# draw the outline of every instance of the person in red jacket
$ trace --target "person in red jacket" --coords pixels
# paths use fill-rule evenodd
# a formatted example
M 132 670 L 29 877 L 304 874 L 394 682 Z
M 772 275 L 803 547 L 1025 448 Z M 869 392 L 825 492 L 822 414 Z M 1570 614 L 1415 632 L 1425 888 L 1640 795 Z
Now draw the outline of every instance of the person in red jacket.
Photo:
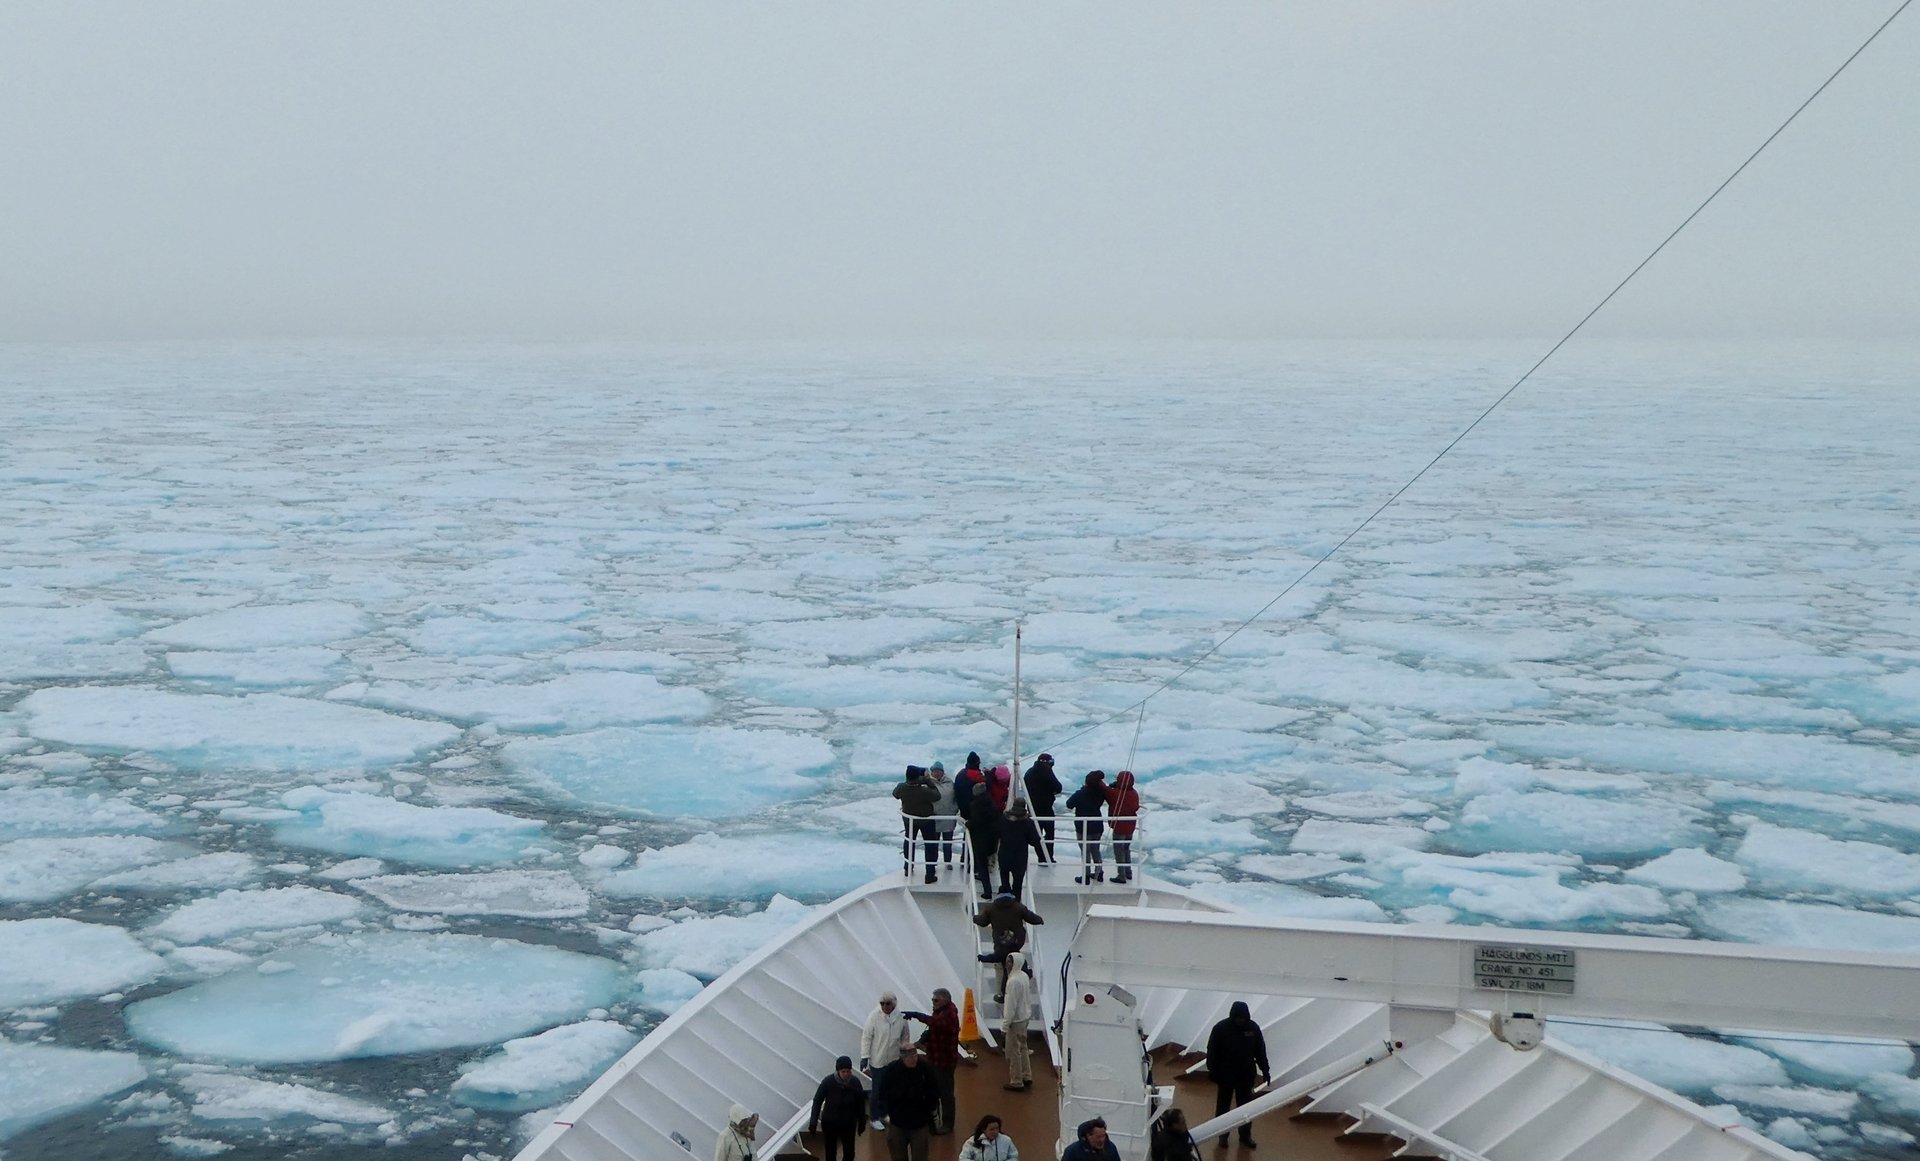
M 1140 809 L 1140 798 L 1135 788 L 1135 779 L 1132 772 L 1123 770 L 1117 774 L 1114 782 L 1106 791 L 1109 818 L 1111 822 L 1115 863 L 1117 868 L 1115 883 L 1127 883 L 1131 877 L 1131 848 Z

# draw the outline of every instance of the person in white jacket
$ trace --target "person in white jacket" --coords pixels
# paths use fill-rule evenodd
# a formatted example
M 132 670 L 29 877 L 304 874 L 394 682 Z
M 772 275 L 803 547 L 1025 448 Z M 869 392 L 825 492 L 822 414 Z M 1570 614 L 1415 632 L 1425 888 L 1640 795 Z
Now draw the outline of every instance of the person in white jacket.
M 975 1131 L 964 1144 L 959 1155 L 959 1161 L 1018 1161 L 1018 1151 L 1010 1137 L 1001 1132 L 1002 1122 L 999 1117 L 989 1114 L 979 1121 Z
M 899 1046 L 906 1034 L 905 1015 L 898 1010 L 896 994 L 889 991 L 880 993 L 876 1007 L 869 1016 L 863 1029 L 860 1047 L 860 1069 L 870 1080 L 899 1057 Z M 876 1131 L 885 1128 L 885 1110 L 879 1090 L 876 1084 L 872 1089 L 870 1106 L 871 1126 Z
M 1023 1091 L 1031 1087 L 1032 1079 L 1028 1028 L 1033 999 L 1032 981 L 1025 969 L 1025 958 L 1023 952 L 1013 951 L 1006 958 L 1007 977 L 1003 997 L 1003 1019 L 1004 1041 L 1009 1077 L 1003 1087 L 1010 1091 Z
M 717 1141 L 713 1161 L 753 1161 L 753 1138 L 759 1117 L 736 1102 L 730 1107 L 727 1126 L 721 1133 Z

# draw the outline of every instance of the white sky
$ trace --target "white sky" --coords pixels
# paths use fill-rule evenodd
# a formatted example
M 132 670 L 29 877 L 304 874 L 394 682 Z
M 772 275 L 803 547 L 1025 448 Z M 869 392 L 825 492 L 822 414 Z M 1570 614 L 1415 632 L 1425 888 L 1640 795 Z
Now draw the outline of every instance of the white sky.
M 825 339 L 1463 337 L 1554 335 L 1570 326 L 1893 10 L 1898 0 L 1762 0 L 1145 3 L 86 3 L 10 0 L 0 7 L 0 338 L 399 336 L 404 335 Z M 1596 325 L 1600 334 L 1909 336 L 1920 332 L 1920 12 L 1909 12 Z

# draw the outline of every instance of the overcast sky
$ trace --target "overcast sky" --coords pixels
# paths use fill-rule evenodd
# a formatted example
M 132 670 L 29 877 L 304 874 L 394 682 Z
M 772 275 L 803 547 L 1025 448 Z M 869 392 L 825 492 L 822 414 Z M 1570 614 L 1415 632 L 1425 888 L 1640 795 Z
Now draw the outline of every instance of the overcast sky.
M 394 336 L 887 339 L 1538 336 L 1564 331 L 1695 205 L 1878 24 L 1898 0 L 1574 2 L 952 3 L 90 3 L 0 2 L 0 336 L 18 338 Z M 1912 336 L 1920 323 L 1920 12 L 1908 12 L 1606 314 L 1602 334 Z

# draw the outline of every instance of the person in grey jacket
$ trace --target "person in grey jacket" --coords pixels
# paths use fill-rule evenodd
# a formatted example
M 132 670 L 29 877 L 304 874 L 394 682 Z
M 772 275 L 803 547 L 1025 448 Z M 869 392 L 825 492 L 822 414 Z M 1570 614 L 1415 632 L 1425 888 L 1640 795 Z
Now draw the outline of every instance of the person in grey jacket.
M 892 796 L 900 802 L 904 834 L 902 853 L 905 873 L 911 876 L 915 846 L 924 844 L 925 862 L 925 882 L 931 884 L 937 882 L 935 839 L 933 816 L 939 800 L 939 792 L 922 767 L 911 765 L 906 768 L 906 778 L 893 789 Z

